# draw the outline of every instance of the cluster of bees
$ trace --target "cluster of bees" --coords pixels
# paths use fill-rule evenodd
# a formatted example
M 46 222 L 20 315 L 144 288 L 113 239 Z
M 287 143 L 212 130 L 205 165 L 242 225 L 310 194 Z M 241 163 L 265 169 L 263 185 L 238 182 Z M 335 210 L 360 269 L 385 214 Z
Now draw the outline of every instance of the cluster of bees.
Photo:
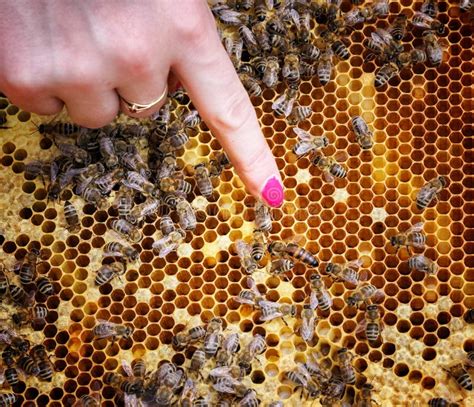
M 33 344 L 20 330 L 24 327 L 29 326 L 36 330 L 40 329 L 45 325 L 48 314 L 48 308 L 40 302 L 35 304 L 36 300 L 43 301 L 48 297 L 54 294 L 54 288 L 50 280 L 44 276 L 38 276 L 37 266 L 40 258 L 40 251 L 32 247 L 24 259 L 14 264 L 11 269 L 1 262 L 0 269 L 0 299 L 2 303 L 2 308 L 8 315 L 0 320 L 0 346 L 2 350 L 1 357 L 4 367 L 2 371 L 3 382 L 14 389 L 22 381 L 29 376 L 34 376 L 43 381 L 51 382 L 55 370 L 45 346 L 41 344 Z M 14 393 L 0 393 L 0 406 L 11 406 L 18 399 Z M 13 279 L 18 279 L 21 284 L 15 284 Z

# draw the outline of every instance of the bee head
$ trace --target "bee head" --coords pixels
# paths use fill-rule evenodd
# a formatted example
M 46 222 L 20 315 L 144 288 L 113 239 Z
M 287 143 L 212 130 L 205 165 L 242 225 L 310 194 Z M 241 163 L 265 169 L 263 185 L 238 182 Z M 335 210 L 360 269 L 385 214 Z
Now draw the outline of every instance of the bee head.
M 312 159 L 314 165 L 316 165 L 321 161 L 322 157 L 321 155 L 316 155 L 313 159 L 313 161 Z
M 345 347 L 342 348 L 337 351 L 338 356 L 339 355 L 342 354 L 347 353 L 347 348 Z
M 296 305 L 291 305 L 290 311 L 290 315 L 293 317 L 295 317 L 297 313 L 297 309 Z
M 310 278 L 311 281 L 317 281 L 321 279 L 320 275 L 316 273 L 315 273 L 311 275 Z
M 355 306 L 357 304 L 357 300 L 356 297 L 352 296 L 350 296 L 346 299 L 346 303 L 350 306 Z
M 397 244 L 397 238 L 396 236 L 392 236 L 390 239 L 390 242 L 392 246 L 396 246 Z
M 324 147 L 327 147 L 329 144 L 329 139 L 325 136 L 322 137 Z
M 325 272 L 329 274 L 333 271 L 334 267 L 334 264 L 332 263 L 328 263 L 328 266 L 327 264 Z
M 367 310 L 368 312 L 372 311 L 376 311 L 378 310 L 378 306 L 376 304 L 372 304 L 367 306 Z
M 445 177 L 443 176 L 439 176 L 438 179 L 444 188 L 447 184 L 447 181 Z

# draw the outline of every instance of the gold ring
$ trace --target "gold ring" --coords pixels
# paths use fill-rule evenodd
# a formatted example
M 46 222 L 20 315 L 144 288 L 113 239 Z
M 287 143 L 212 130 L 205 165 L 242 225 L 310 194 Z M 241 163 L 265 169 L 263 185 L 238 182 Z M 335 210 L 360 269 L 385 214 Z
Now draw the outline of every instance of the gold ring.
M 130 113 L 140 113 L 149 109 L 150 109 L 161 102 L 167 95 L 168 91 L 168 86 L 166 85 L 164 90 L 162 94 L 155 100 L 147 104 L 143 104 L 131 102 L 126 100 L 126 99 L 119 95 L 120 98 L 124 103 L 127 109 Z

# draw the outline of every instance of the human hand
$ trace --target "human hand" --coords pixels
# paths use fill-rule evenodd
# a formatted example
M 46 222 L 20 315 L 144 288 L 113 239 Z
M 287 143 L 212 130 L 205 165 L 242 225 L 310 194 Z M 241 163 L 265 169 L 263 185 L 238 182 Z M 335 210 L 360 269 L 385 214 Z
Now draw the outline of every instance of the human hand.
M 0 0 L 3 22 L 0 26 L 0 89 L 15 104 L 25 110 L 45 115 L 57 114 L 65 104 L 72 120 L 78 124 L 92 128 L 104 126 L 114 119 L 120 109 L 135 117 L 142 117 L 145 113 L 133 114 L 127 110 L 119 95 L 128 101 L 145 104 L 157 99 L 164 91 L 166 84 L 172 89 L 180 82 L 184 85 L 201 116 L 220 142 L 250 193 L 265 200 L 270 206 L 280 206 L 283 200 L 282 184 L 276 163 L 262 134 L 252 105 L 218 37 L 213 16 L 204 0 L 143 0 L 134 2 L 102 0 Z M 145 112 L 147 116 L 162 106 L 164 100 Z

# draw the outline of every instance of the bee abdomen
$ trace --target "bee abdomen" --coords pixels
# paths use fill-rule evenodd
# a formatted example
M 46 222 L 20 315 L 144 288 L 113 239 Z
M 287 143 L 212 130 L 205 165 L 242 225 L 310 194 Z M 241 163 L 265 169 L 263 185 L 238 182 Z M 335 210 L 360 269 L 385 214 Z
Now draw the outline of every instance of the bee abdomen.
M 456 378 L 456 380 L 461 387 L 469 391 L 473 389 L 472 381 L 468 373 L 466 372 Z
M 339 178 L 344 178 L 347 176 L 347 172 L 345 168 L 338 164 L 335 164 L 331 166 L 330 172 L 334 177 Z
M 37 281 L 37 288 L 39 292 L 46 296 L 49 296 L 54 294 L 54 288 L 51 282 L 48 278 L 44 277 L 40 277 Z
M 251 255 L 254 260 L 258 262 L 259 261 L 263 258 L 265 249 L 263 245 L 259 243 L 254 243 L 252 246 L 252 248 Z
M 41 380 L 48 381 L 48 382 L 52 380 L 53 372 L 51 365 L 48 360 L 40 360 L 38 364 L 38 372 L 37 377 L 41 379 Z
M 371 342 L 376 342 L 379 336 L 380 332 L 378 324 L 369 322 L 366 327 L 366 336 L 368 341 Z

